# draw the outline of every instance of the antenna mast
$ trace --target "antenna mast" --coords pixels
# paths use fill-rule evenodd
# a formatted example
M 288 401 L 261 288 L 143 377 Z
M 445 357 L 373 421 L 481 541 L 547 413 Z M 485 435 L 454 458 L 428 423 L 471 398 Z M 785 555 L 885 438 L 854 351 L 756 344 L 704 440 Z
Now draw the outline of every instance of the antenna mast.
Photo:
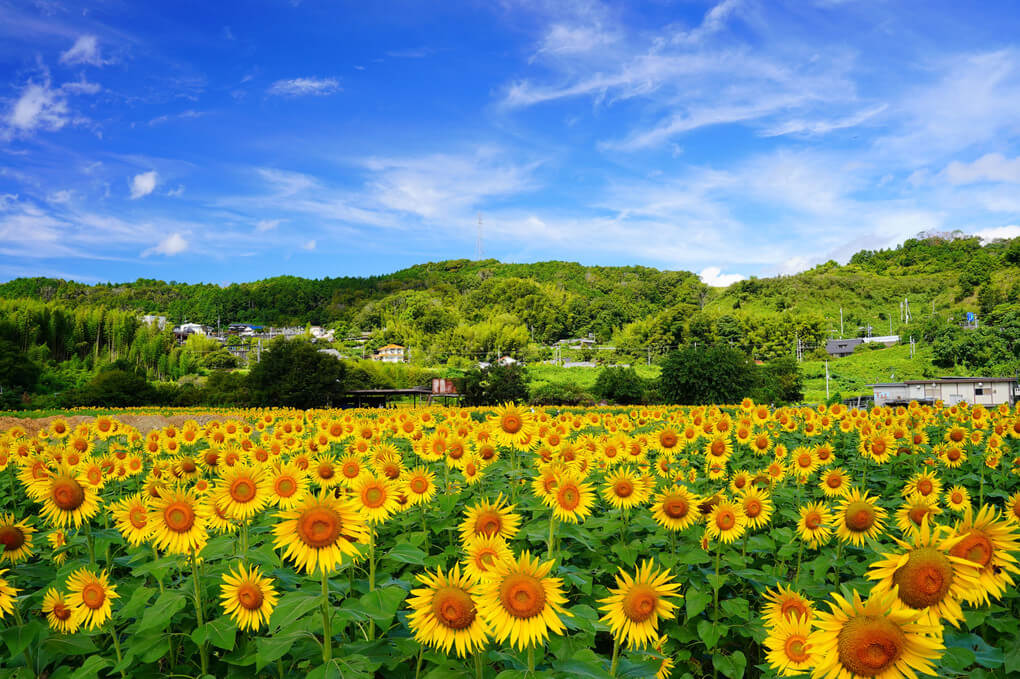
M 480 211 L 477 217 L 477 226 L 476 249 L 476 259 L 480 260 L 484 259 L 483 238 L 483 221 Z

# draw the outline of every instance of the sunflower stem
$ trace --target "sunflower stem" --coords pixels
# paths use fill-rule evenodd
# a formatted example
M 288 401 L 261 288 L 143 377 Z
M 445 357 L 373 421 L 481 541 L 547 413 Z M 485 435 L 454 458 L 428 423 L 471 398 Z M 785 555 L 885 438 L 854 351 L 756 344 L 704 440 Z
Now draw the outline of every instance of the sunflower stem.
M 95 543 L 91 528 L 91 522 L 86 520 L 85 524 L 86 538 L 89 553 L 90 565 L 94 570 L 96 565 L 95 548 Z
M 10 489 L 10 498 L 14 509 L 18 506 L 17 499 L 15 493 L 16 489 L 14 467 L 15 465 L 9 462 L 7 466 L 8 468 L 8 474 Z
M 105 559 L 108 570 L 112 570 L 111 551 L 111 546 L 108 541 L 105 551 Z M 103 511 L 104 523 L 104 529 L 109 529 L 109 513 Z
M 529 675 L 533 675 L 535 672 L 535 663 L 534 646 L 529 646 L 528 651 L 528 671 Z
M 554 556 L 555 547 L 554 549 L 555 531 L 556 521 L 554 513 L 550 512 L 549 521 L 548 556 L 551 560 Z
M 618 639 L 614 634 L 614 643 L 609 673 L 611 677 L 615 677 L 619 658 L 620 644 Z
M 714 615 L 713 624 L 713 631 L 717 628 L 719 620 L 719 593 L 720 589 L 719 576 L 721 556 L 722 547 L 722 543 L 720 542 L 717 549 L 714 567 L 713 596 Z
M 420 644 L 418 656 L 416 664 L 415 675 L 415 679 L 419 679 L 423 660 L 424 644 Z
M 419 502 L 421 524 L 425 537 L 425 551 L 427 556 L 430 549 L 430 535 L 428 526 L 426 521 L 425 508 L 425 502 Z
M 375 575 L 376 573 L 374 527 L 369 527 L 369 592 L 375 592 Z M 375 636 L 375 623 L 373 618 L 369 620 L 368 640 L 374 640 Z
M 982 460 L 980 471 L 979 499 L 979 507 L 983 506 L 983 496 L 985 471 L 985 466 Z
M 795 591 L 798 588 L 800 572 L 801 572 L 802 555 L 803 553 L 804 545 L 803 541 L 799 541 L 799 544 L 797 558 L 797 564 L 795 574 L 794 587 Z
M 322 602 L 321 601 L 323 633 L 323 659 L 324 663 L 329 663 L 332 658 L 332 641 L 331 618 L 331 612 L 329 604 L 329 576 L 327 571 L 323 568 L 321 572 Z
M 474 654 L 475 676 L 476 679 L 483 679 L 484 674 L 483 669 L 482 652 L 477 652 Z
M 122 655 L 118 635 L 111 619 L 109 623 L 109 628 L 117 660 L 117 665 L 120 665 L 122 661 Z M 120 670 L 120 676 L 124 679 L 126 679 L 126 675 L 122 667 Z
M 197 625 L 199 629 L 204 625 L 203 604 L 199 575 L 199 570 L 196 551 L 192 545 L 191 552 L 192 571 L 194 588 L 194 599 L 196 614 Z M 201 670 L 203 676 L 208 674 L 208 651 L 206 642 L 198 644 L 200 655 Z
M 27 645 L 23 652 L 26 659 L 26 666 L 34 677 L 38 677 L 35 667 L 35 663 L 29 647 Z M 19 627 L 23 626 L 24 622 L 22 618 L 16 602 L 13 602 L 13 610 L 15 621 Z

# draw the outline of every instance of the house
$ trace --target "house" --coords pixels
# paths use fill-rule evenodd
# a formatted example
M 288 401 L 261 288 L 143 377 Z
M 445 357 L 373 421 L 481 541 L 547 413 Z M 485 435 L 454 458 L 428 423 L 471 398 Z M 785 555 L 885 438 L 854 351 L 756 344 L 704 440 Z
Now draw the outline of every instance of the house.
M 887 336 L 879 336 L 839 339 L 828 339 L 826 343 L 826 351 L 830 356 L 837 357 L 843 357 L 851 355 L 856 347 L 861 344 L 868 343 L 877 343 L 882 344 L 887 347 L 892 346 L 899 342 L 899 335 L 889 335 Z
M 204 336 L 210 334 L 211 329 L 203 325 L 194 323 L 184 323 L 173 328 L 173 333 L 179 342 L 182 343 L 186 340 L 188 336 L 195 334 Z
M 497 362 L 499 365 L 504 366 L 514 365 L 518 363 L 518 360 L 510 356 L 506 355 L 498 359 Z
M 879 383 L 867 385 L 873 389 L 875 406 L 900 405 L 915 401 L 919 403 L 932 404 L 937 401 L 950 405 L 961 403 L 973 405 L 979 404 L 990 407 L 1005 403 L 1013 407 L 1020 395 L 1020 389 L 1016 378 L 1002 377 L 942 377 L 925 380 L 908 380 L 897 383 Z
M 379 349 L 372 358 L 372 360 L 392 363 L 405 362 L 405 347 L 395 344 L 387 344 Z
M 142 322 L 148 325 L 156 324 L 159 330 L 163 330 L 166 325 L 166 316 L 156 315 L 143 315 L 141 318 Z

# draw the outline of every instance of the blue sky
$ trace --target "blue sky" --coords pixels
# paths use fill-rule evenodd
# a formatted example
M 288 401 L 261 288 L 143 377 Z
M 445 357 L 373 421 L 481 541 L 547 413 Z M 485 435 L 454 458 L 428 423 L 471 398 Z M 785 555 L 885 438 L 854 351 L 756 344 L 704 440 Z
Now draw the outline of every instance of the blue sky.
M 1020 8 L 1013 2 L 740 0 L 623 2 L 570 1 L 149 3 L 145 2 L 0 2 L 0 280 L 35 274 L 101 282 L 149 278 L 226 283 L 286 274 L 314 277 L 387 273 L 419 262 L 476 257 L 477 215 L 482 214 L 484 255 L 507 261 L 569 260 L 604 265 L 638 264 L 695 271 L 715 285 L 748 276 L 792 273 L 863 248 L 888 247 L 923 230 L 959 230 L 988 237 L 1020 235 Z

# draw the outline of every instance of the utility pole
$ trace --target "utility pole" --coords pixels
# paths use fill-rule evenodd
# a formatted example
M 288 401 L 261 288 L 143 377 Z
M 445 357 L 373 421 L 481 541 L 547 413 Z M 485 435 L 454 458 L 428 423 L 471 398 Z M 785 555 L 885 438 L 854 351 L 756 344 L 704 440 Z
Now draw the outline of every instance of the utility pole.
M 826 396 L 826 401 L 828 401 L 830 397 L 829 388 L 829 377 L 828 362 L 826 359 L 825 364 L 825 374 Z
M 843 310 L 841 306 L 840 308 L 840 337 L 842 340 L 844 336 Z

